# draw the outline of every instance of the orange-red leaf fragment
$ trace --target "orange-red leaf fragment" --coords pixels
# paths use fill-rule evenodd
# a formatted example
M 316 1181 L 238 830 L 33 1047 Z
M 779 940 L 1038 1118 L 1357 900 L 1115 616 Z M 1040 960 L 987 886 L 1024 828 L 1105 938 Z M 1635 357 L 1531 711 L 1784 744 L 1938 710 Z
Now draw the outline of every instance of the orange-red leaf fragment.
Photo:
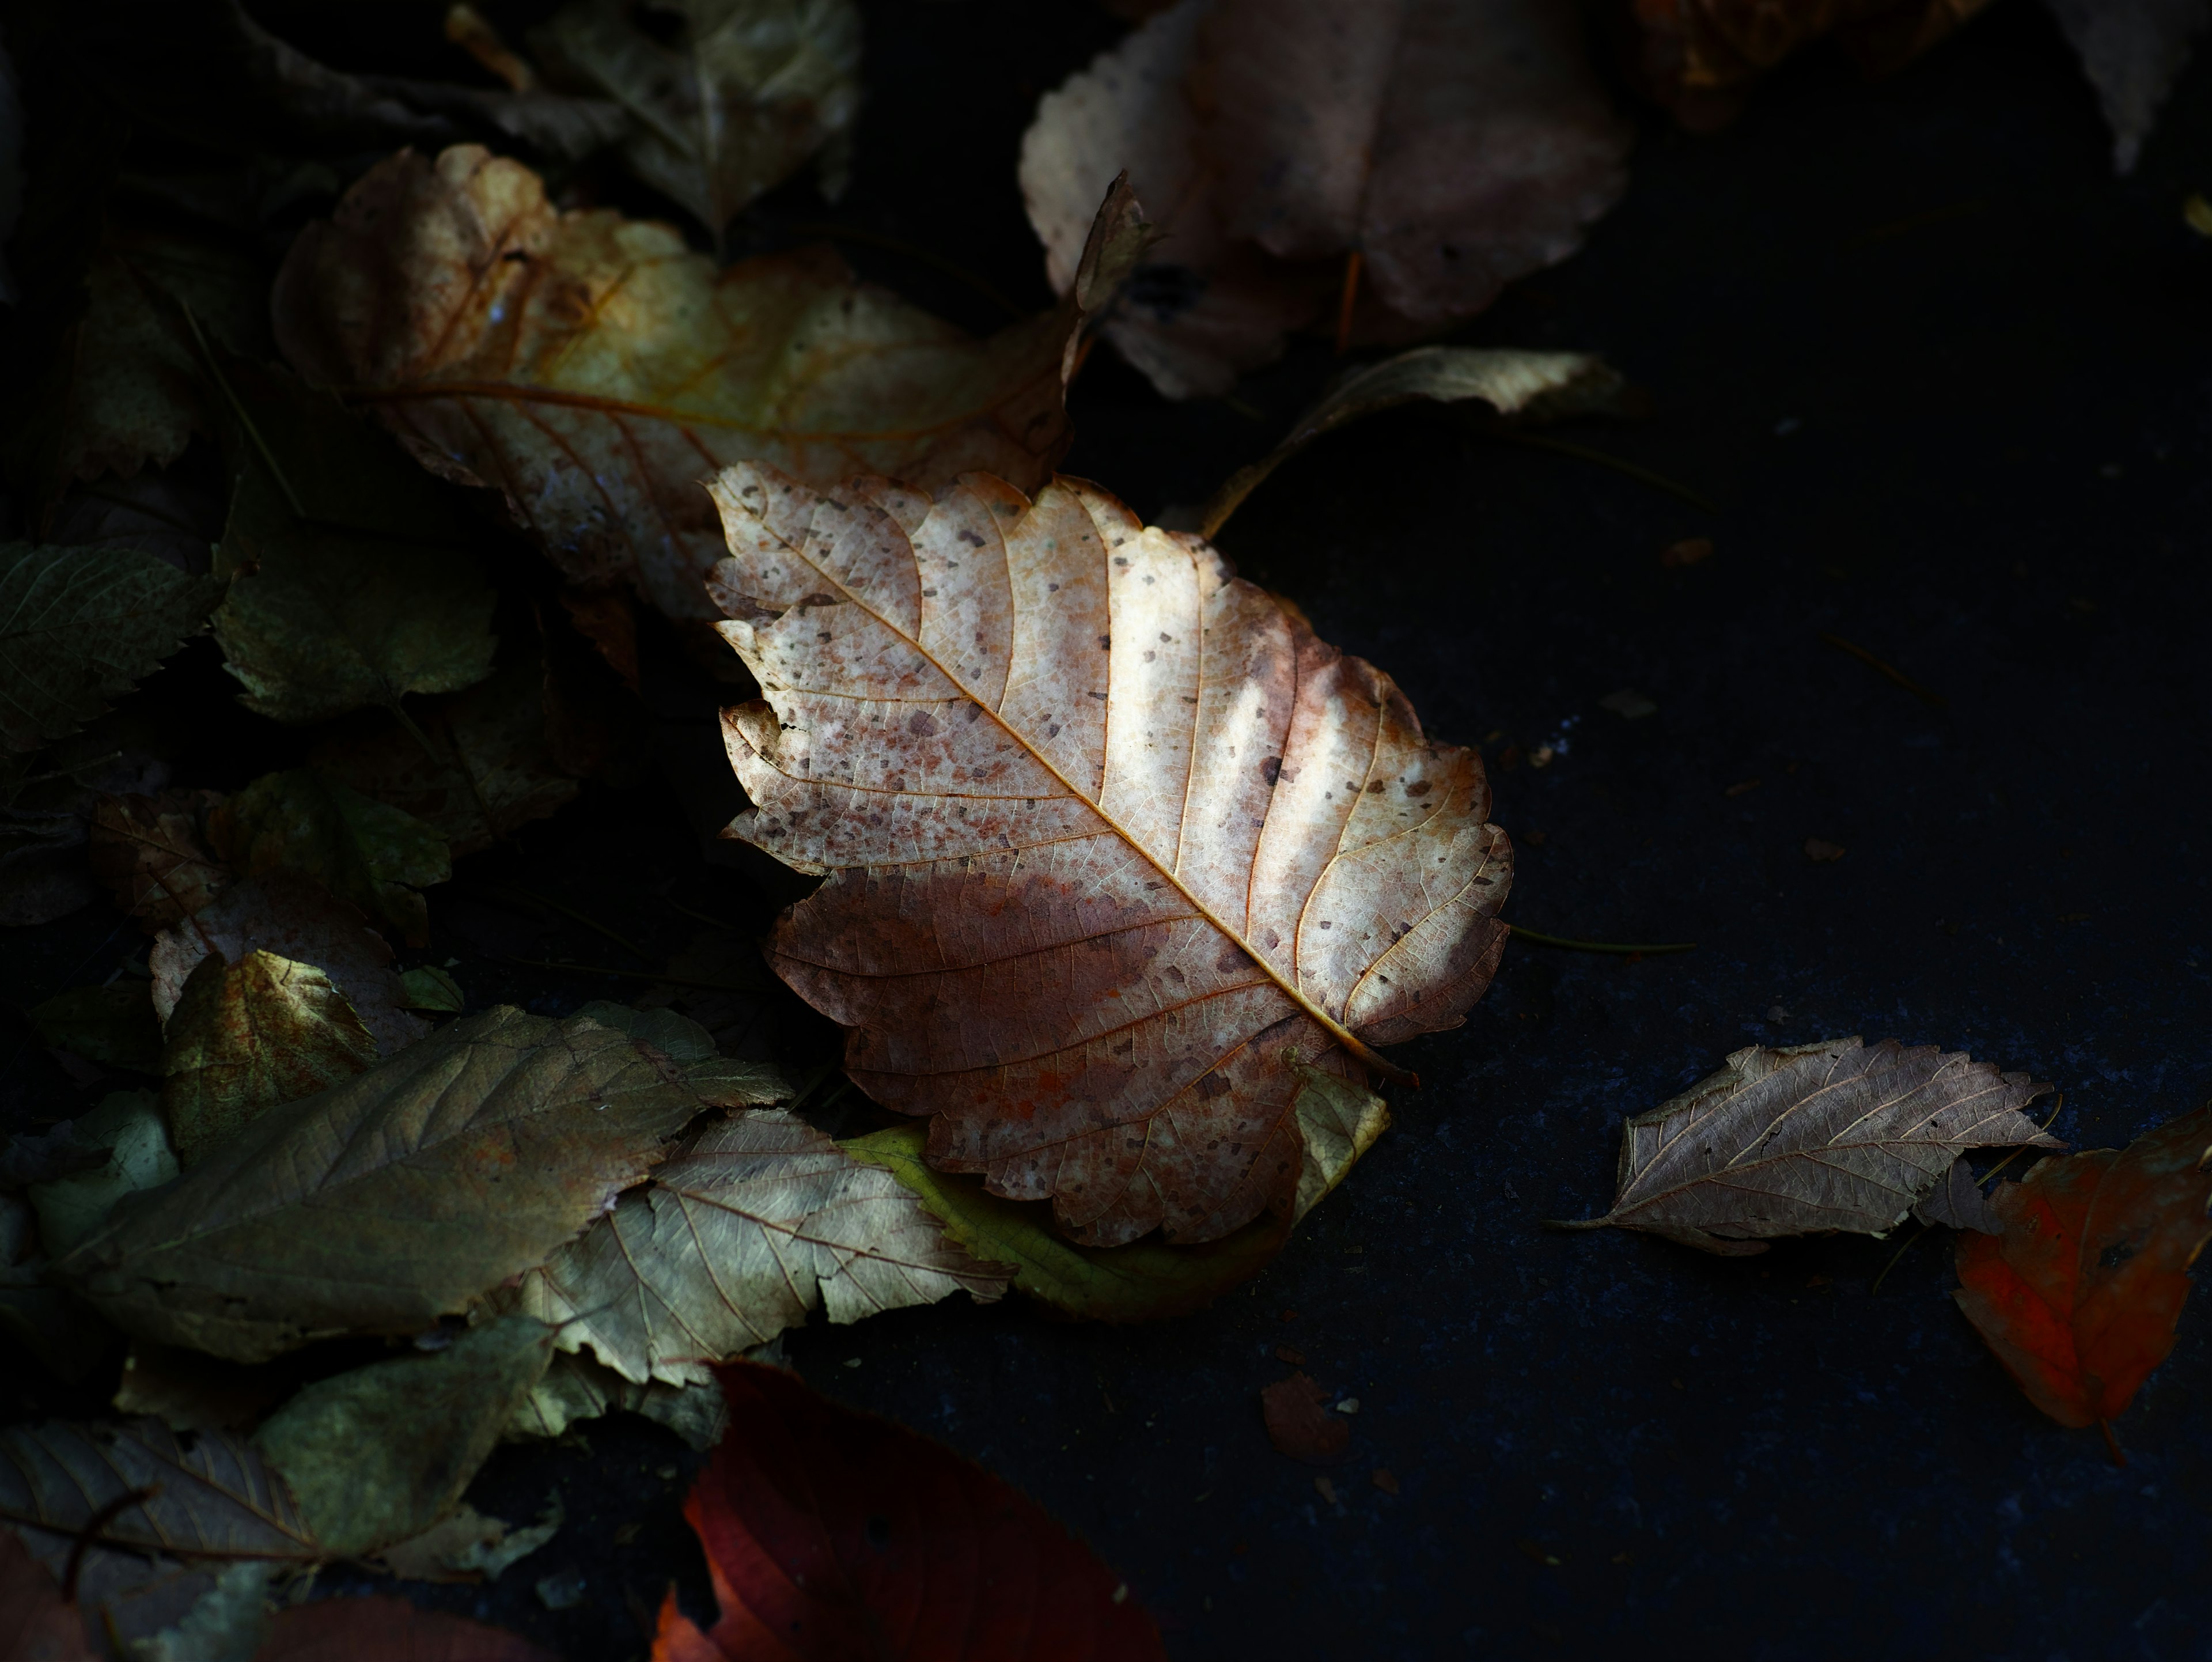
M 1351 1436 L 1348 1421 L 1328 1410 L 1328 1392 L 1301 1370 L 1264 1389 L 1261 1393 L 1263 1416 L 1271 1441 L 1279 1452 L 1311 1464 L 1332 1464 L 1342 1457 Z
M 2002 1234 L 1962 1236 L 1955 1261 L 1962 1285 L 1953 1296 L 2032 1401 L 2062 1425 L 2080 1428 L 2117 1416 L 2172 1346 L 2176 1324 L 2191 1284 L 2186 1271 L 2212 1233 L 2206 1213 L 2212 1178 L 2203 1168 L 2212 1148 L 2212 1106 L 2159 1128 L 2123 1150 L 2100 1149 L 2039 1161 L 2021 1183 L 2001 1184 L 1988 1203 Z
M 860 1657 L 928 1662 L 1131 1662 L 1164 1655 L 1153 1622 L 1116 1576 L 1040 1507 L 984 1470 L 901 1426 L 833 1404 L 781 1369 L 737 1362 L 720 1372 L 732 1426 L 685 1505 L 705 1551 L 720 1611 L 714 1628 L 703 1632 L 668 1600 L 662 1610 L 653 1662 L 841 1662 Z

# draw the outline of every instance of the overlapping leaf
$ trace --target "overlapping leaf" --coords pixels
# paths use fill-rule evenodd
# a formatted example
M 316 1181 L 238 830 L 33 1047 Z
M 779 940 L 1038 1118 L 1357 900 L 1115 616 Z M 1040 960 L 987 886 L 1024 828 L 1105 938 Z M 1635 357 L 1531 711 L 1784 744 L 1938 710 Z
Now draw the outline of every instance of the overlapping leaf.
M 1034 1503 L 978 1466 L 897 1425 L 834 1405 L 784 1371 L 738 1362 L 723 1371 L 732 1426 L 686 1503 L 686 1513 L 704 1549 L 720 1612 L 715 1626 L 703 1632 L 678 1610 L 672 1590 L 662 1609 L 653 1662 L 736 1662 L 770 1654 L 811 1662 L 885 1653 L 884 1634 L 898 1635 L 897 1655 L 993 1658 L 994 1662 L 1055 1662 L 1071 1657 L 1118 1662 L 1164 1656 L 1155 1624 L 1115 1574 Z
M 703 1128 L 579 1241 L 562 1248 L 498 1304 L 560 1326 L 563 1348 L 586 1347 L 632 1383 L 696 1384 L 711 1379 L 711 1366 L 767 1342 L 818 1306 L 832 1322 L 849 1323 L 884 1310 L 930 1303 L 963 1288 L 981 1300 L 996 1299 L 1006 1275 L 969 1257 L 890 1174 L 852 1159 L 827 1137 L 789 1113 L 744 1113 Z
M 1856 1037 L 1779 1049 L 1753 1045 L 1731 1054 L 1722 1071 L 1625 1126 L 1616 1203 L 1605 1217 L 1554 1227 L 1638 1228 L 1724 1256 L 1764 1252 L 1767 1238 L 1838 1229 L 1881 1234 L 1901 1221 L 1968 1148 L 1993 1146 L 2061 1147 L 2019 1111 L 2051 1087 L 1931 1046 L 1906 1049 L 1888 1039 L 1869 1048 Z
M 1082 286 L 1062 308 L 979 342 L 882 291 L 854 283 L 835 256 L 819 249 L 744 261 L 720 272 L 666 226 L 623 219 L 607 210 L 556 212 L 535 174 L 471 146 L 431 158 L 403 153 L 374 168 L 348 193 L 335 219 L 302 233 L 279 277 L 273 303 L 280 342 L 292 362 L 316 380 L 343 385 L 377 411 L 424 465 L 453 480 L 493 486 L 571 580 L 587 585 L 626 580 L 672 617 L 712 618 L 702 579 L 723 550 L 698 480 L 727 462 L 758 456 L 826 484 L 862 467 L 938 484 L 972 469 L 990 469 L 1032 484 L 1045 477 L 1069 439 L 1062 399 L 1064 360 L 1085 308 L 1103 298 Z M 1140 234 L 1132 204 L 1117 196 L 1101 215 L 1097 269 L 1121 270 Z
M 155 794 L 133 794 L 103 796 L 94 807 L 88 836 L 90 863 L 94 875 L 114 893 L 121 909 L 137 918 L 149 933 L 201 910 L 228 886 L 233 875 L 208 845 L 207 817 L 223 798 L 208 790 L 171 790 Z
M 2062 1425 L 2081 1428 L 2119 1415 L 2173 1345 L 2177 1323 L 2191 1285 L 2187 1271 L 2212 1234 L 2206 1206 L 2212 1195 L 2212 1108 L 2172 1120 L 2122 1150 L 2100 1149 L 2039 1161 L 2021 1182 L 2000 1184 L 1986 1204 L 1999 1233 L 1967 1234 L 1958 1244 L 1956 1301 L 2034 1404 Z
M 210 815 L 210 833 L 218 850 L 241 876 L 286 870 L 312 878 L 339 898 L 351 903 L 416 947 L 428 940 L 427 907 L 418 890 L 447 880 L 451 874 L 447 847 L 430 825 L 308 768 L 264 776 L 229 798 Z
M 503 1007 L 453 1023 L 348 1083 L 269 1111 L 164 1190 L 130 1202 L 57 1265 L 57 1273 L 127 1331 L 240 1361 L 259 1361 L 318 1336 L 348 1332 L 413 1334 L 544 1261 L 666 1155 L 668 1143 L 702 1105 L 674 1062 L 586 1016 L 556 1022 Z
M 713 578 L 732 641 L 769 699 L 725 715 L 732 761 L 755 804 L 729 831 L 830 881 L 781 919 L 770 950 L 779 974 L 848 1028 L 848 1068 L 866 1091 L 902 1112 L 933 1115 L 928 1158 L 940 1170 L 986 1172 L 994 1194 L 1054 1200 L 1059 1221 L 1086 1245 L 1115 1245 L 1163 1226 L 1170 1241 L 1212 1240 L 1295 1202 L 1304 1155 L 1293 1105 L 1312 1066 L 1358 1084 L 1381 1044 L 1455 1025 L 1484 988 L 1501 949 L 1510 847 L 1494 825 L 1480 758 L 1431 740 L 1388 677 L 1319 642 L 1295 609 L 1239 579 L 1200 540 L 1147 528 L 1102 490 L 1062 480 L 1030 502 L 1001 482 L 973 476 L 937 500 L 866 478 L 825 496 L 767 468 L 741 465 L 715 483 L 733 554 Z

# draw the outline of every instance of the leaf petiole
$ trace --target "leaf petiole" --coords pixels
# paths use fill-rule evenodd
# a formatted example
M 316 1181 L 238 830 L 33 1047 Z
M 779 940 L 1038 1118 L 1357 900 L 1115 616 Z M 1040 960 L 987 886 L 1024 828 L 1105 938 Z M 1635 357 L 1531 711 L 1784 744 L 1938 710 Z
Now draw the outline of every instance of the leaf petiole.
M 1608 954 L 1644 956 L 1675 953 L 1695 949 L 1696 942 L 1642 944 L 1599 942 L 1558 937 L 1534 930 L 1517 924 L 1509 923 L 1507 927 L 1515 936 L 1528 940 L 1534 944 L 1555 948 Z

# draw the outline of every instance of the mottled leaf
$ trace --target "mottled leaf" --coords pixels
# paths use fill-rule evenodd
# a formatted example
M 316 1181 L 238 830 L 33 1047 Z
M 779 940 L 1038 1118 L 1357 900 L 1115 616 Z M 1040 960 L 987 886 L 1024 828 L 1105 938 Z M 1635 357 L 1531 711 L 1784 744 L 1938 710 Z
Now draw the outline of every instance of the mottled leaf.
M 897 1654 L 1045 1662 L 1072 1657 L 1119 1662 L 1164 1656 L 1154 1623 L 1115 1574 L 1034 1503 L 979 1466 L 898 1425 L 832 1404 L 787 1372 L 738 1362 L 722 1372 L 732 1425 L 684 1508 L 704 1549 L 720 1615 L 703 1633 L 678 1610 L 672 1590 L 662 1609 L 653 1662 L 738 1662 L 770 1654 L 819 1662 L 884 1653 L 883 1635 L 899 1635 Z
M 1987 1207 L 2001 1233 L 1962 1235 L 1957 1249 L 1958 1304 L 2034 1404 L 2062 1425 L 2079 1428 L 2117 1416 L 2173 1346 L 2178 1320 L 2192 1284 L 2187 1271 L 2212 1234 L 2206 1203 L 2212 1196 L 2212 1107 L 2172 1120 L 2121 1150 L 2099 1149 L 2037 1162 L 2021 1182 L 1999 1184 Z
M 720 271 L 668 228 L 596 209 L 556 213 L 535 174 L 471 146 L 434 158 L 403 153 L 373 169 L 348 193 L 334 219 L 303 232 L 279 277 L 273 304 L 281 344 L 305 374 L 354 389 L 428 468 L 462 483 L 490 484 L 574 583 L 628 581 L 672 617 L 712 618 L 702 579 L 722 550 L 714 514 L 697 483 L 723 464 L 758 456 L 826 484 L 866 467 L 935 484 L 980 467 L 1032 484 L 1045 478 L 1068 441 L 1062 368 L 1083 308 L 1075 301 L 981 342 L 850 276 L 835 256 L 818 248 L 745 260 Z M 1118 196 L 1100 216 L 1102 243 L 1136 234 L 1131 205 Z
M 1606 1216 L 1555 1227 L 1638 1228 L 1718 1254 L 1741 1256 L 1765 1251 L 1765 1239 L 1839 1229 L 1881 1235 L 1903 1220 L 1967 1148 L 1993 1146 L 2061 1147 L 2019 1111 L 2051 1087 L 1930 1045 L 1908 1050 L 1887 1039 L 1869 1048 L 1856 1037 L 1779 1049 L 1753 1045 L 1731 1054 L 1723 1070 L 1625 1126 L 1616 1203 Z
M 56 1273 L 134 1335 L 250 1362 L 321 1336 L 351 1332 L 413 1335 L 547 1259 L 665 1156 L 667 1144 L 701 1105 L 672 1063 L 587 1017 L 554 1021 L 503 1007 L 453 1023 L 346 1084 L 269 1111 L 167 1188 L 119 1208 L 106 1227 L 58 1263 Z
M 210 834 L 217 851 L 243 876 L 286 870 L 310 878 L 418 947 L 428 940 L 428 915 L 420 889 L 447 880 L 451 874 L 447 847 L 434 829 L 409 813 L 370 798 L 310 768 L 263 776 L 226 801 L 210 817 Z
M 149 674 L 204 624 L 223 589 L 211 580 L 187 575 L 153 556 L 127 550 L 38 546 L 15 541 L 0 545 L 0 750 L 27 752 L 70 733 L 106 709 L 107 702 Z
M 1007 1199 L 1053 1198 L 1059 1221 L 1085 1245 L 1118 1245 L 1161 1227 L 1175 1243 L 1228 1236 L 1264 1210 L 1294 1211 L 1304 1154 L 1293 1105 L 1312 1067 L 1362 1086 L 1379 1045 L 1456 1025 L 1486 986 L 1502 947 L 1511 857 L 1476 755 L 1431 741 L 1389 678 L 1317 640 L 1297 611 L 1241 579 L 1202 541 L 1143 527 L 1118 501 L 1078 480 L 1055 482 L 1032 503 L 1000 482 L 973 475 L 935 502 L 880 481 L 856 480 L 830 497 L 748 464 L 715 483 L 733 552 L 713 579 L 732 641 L 768 699 L 725 714 L 731 760 L 754 804 L 728 831 L 829 882 L 781 917 L 769 948 L 774 967 L 811 1003 L 849 1027 L 847 1069 L 871 1096 L 903 1112 L 933 1115 L 927 1156 L 939 1170 L 982 1172 Z
M 256 950 L 233 965 L 211 953 L 191 973 L 165 1030 L 163 1106 L 179 1164 L 188 1169 L 266 1111 L 349 1079 L 375 1062 L 377 1044 L 357 1014 L 320 969 Z

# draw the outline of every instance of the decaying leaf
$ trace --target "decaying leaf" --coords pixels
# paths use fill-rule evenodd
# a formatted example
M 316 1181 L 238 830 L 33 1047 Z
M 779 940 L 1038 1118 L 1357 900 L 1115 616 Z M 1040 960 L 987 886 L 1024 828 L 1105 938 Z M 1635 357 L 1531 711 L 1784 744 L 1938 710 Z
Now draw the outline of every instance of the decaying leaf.
M 769 1340 L 818 1306 L 833 1323 L 849 1323 L 884 1310 L 929 1303 L 963 1288 L 981 1300 L 999 1297 L 1006 1273 L 971 1258 L 890 1174 L 852 1159 L 826 1136 L 789 1113 L 752 1111 L 707 1125 L 617 1204 L 610 1216 L 527 1275 L 496 1304 L 558 1326 L 563 1349 L 587 1348 L 629 1381 L 687 1385 L 709 1380 L 712 1366 Z
M 2114 165 L 2119 174 L 2130 174 L 2160 109 L 2191 58 L 2195 40 L 2212 21 L 2212 5 L 2206 0 L 2048 0 L 2049 6 L 2081 61 L 2114 137 Z
M 1964 1158 L 1954 1160 L 1945 1174 L 1913 1208 L 1913 1215 L 1928 1225 L 1990 1234 L 1999 1233 L 2000 1227 L 1990 1213 L 1978 1180 Z
M 1105 332 L 1170 398 L 1224 391 L 1237 373 L 1277 356 L 1285 331 L 1310 321 L 1343 287 L 1346 253 L 1358 251 L 1362 281 L 1377 302 L 1363 333 L 1396 338 L 1481 311 L 1506 283 L 1566 257 L 1623 189 L 1628 136 L 1585 58 L 1575 8 L 1536 0 L 1182 0 L 1044 100 L 1024 142 L 1020 177 L 1032 224 L 1046 245 L 1048 273 L 1064 288 L 1081 240 L 1080 204 L 1124 167 L 1139 199 L 1154 205 L 1165 236 Z
M 1204 509 L 1201 533 L 1211 538 L 1261 482 L 1285 460 L 1321 436 L 1363 417 L 1423 399 L 1446 404 L 1479 399 L 1503 416 L 1543 419 L 1615 406 L 1626 387 L 1622 377 L 1592 354 L 1431 346 L 1412 350 L 1347 374 L 1297 421 L 1291 434 L 1260 460 L 1238 470 L 1218 490 Z
M 1997 1146 L 2062 1147 L 2019 1111 L 2051 1087 L 1929 1045 L 1908 1050 L 1888 1039 L 1869 1048 L 1857 1036 L 1778 1049 L 1755 1045 L 1731 1053 L 1723 1068 L 1677 1098 L 1626 1123 L 1615 1206 L 1605 1217 L 1554 1225 L 1565 1228 L 1626 1227 L 1647 1231 L 1716 1254 L 1741 1256 L 1765 1251 L 1765 1239 L 1839 1229 L 1881 1235 L 1903 1220 L 1967 1148 Z
M 451 873 L 446 846 L 434 831 L 422 821 L 309 768 L 263 776 L 222 803 L 210 815 L 210 835 L 220 854 L 243 876 L 288 870 L 312 879 L 338 898 L 349 901 L 417 947 L 428 941 L 428 910 L 419 890 L 447 880 Z
M 89 1168 L 32 1183 L 26 1192 L 39 1217 L 40 1241 L 46 1253 L 57 1260 L 97 1232 L 123 1196 L 165 1184 L 178 1175 L 179 1168 L 155 1094 L 149 1090 L 110 1093 L 95 1109 L 72 1123 L 73 1139 L 105 1153 L 106 1159 Z
M 556 1495 L 549 1516 L 535 1525 L 514 1530 L 504 1520 L 479 1513 L 464 1503 L 425 1531 L 380 1550 L 377 1561 L 400 1579 L 473 1582 L 493 1580 L 542 1547 L 557 1533 L 563 1518 Z
M 720 1440 L 728 1419 L 720 1388 L 714 1382 L 680 1386 L 658 1382 L 638 1385 L 584 1355 L 556 1353 L 542 1379 L 503 1430 L 508 1440 L 561 1437 L 574 1424 L 617 1409 L 635 1413 L 674 1432 L 696 1450 L 707 1450 Z
M 853 0 L 667 0 L 653 9 L 653 29 L 641 27 L 638 8 L 622 0 L 574 0 L 532 36 L 551 74 L 614 100 L 635 119 L 622 154 L 637 176 L 684 205 L 718 239 L 738 210 L 799 169 L 827 143 L 842 149 L 860 107 L 861 15 Z
M 403 695 L 460 691 L 491 674 L 495 642 L 489 627 L 494 598 L 438 489 L 371 427 L 331 399 L 281 374 L 234 357 L 222 362 L 207 358 L 233 414 L 225 425 L 225 454 L 237 478 L 216 568 L 232 583 L 213 624 L 247 708 L 286 723 L 311 723 L 368 705 L 395 709 Z
M 88 836 L 90 865 L 95 878 L 114 892 L 121 910 L 138 918 L 149 933 L 202 910 L 228 886 L 232 875 L 207 845 L 207 815 L 223 801 L 219 793 L 204 790 L 171 790 L 155 794 L 118 794 L 101 797 L 94 809 Z
M 515 1634 L 447 1613 L 421 1609 L 398 1598 L 372 1596 L 331 1598 L 284 1610 L 273 1618 L 270 1636 L 253 1662 L 558 1662 L 553 1653 Z
M 1329 1393 L 1300 1370 L 1264 1389 L 1261 1393 L 1263 1418 L 1272 1443 L 1279 1452 L 1310 1464 L 1331 1464 L 1341 1458 L 1350 1441 L 1350 1423 L 1345 1416 L 1328 1411 Z
M 264 1458 L 285 1477 L 313 1537 L 333 1555 L 355 1557 L 421 1534 L 456 1504 L 519 1406 L 529 1397 L 551 1356 L 553 1331 L 525 1318 L 509 1318 L 465 1332 L 441 1351 L 369 1364 L 306 1386 L 260 1427 L 252 1440 Z
M 155 1008 L 165 1023 L 173 1016 L 188 978 L 205 958 L 216 955 L 234 965 L 258 950 L 324 971 L 375 1039 L 379 1055 L 389 1056 L 428 1032 L 428 1024 L 404 1009 L 406 994 L 386 941 L 366 924 L 359 911 L 302 877 L 280 872 L 237 883 L 204 910 L 161 931 L 148 951 Z
M 376 1062 L 377 1044 L 355 1010 L 319 968 L 255 950 L 232 965 L 212 953 L 191 973 L 165 1029 L 163 1106 L 179 1164 L 187 1169 L 270 1109 L 308 1096 L 359 1074 Z
M 2082 1427 L 2116 1417 L 2172 1347 L 2177 1323 L 2191 1284 L 2187 1271 L 2212 1234 L 2206 1211 L 2212 1192 L 2212 1107 L 2171 1121 L 2121 1150 L 2100 1149 L 2039 1161 L 2021 1182 L 2000 1184 L 1987 1205 L 2002 1233 L 1962 1235 L 1957 1251 L 1957 1302 L 2033 1403 L 2063 1426 Z
M 548 751 L 542 665 L 521 657 L 474 688 L 430 705 L 420 722 L 431 750 L 389 717 L 358 717 L 353 731 L 336 730 L 310 753 L 317 771 L 431 825 L 456 858 L 489 848 L 526 823 L 550 815 L 578 794 L 580 786 L 555 766 Z
M 1279 1251 L 1289 1232 L 1285 1218 L 1262 1216 L 1219 1240 L 1176 1247 L 1147 1239 L 1103 1250 L 1071 1244 L 1053 1228 L 1048 1204 L 1004 1200 L 988 1192 L 979 1178 L 934 1172 L 924 1159 L 925 1130 L 919 1126 L 897 1126 L 840 1144 L 853 1159 L 884 1167 L 915 1195 L 951 1239 L 978 1259 L 1010 1269 L 1014 1288 L 1073 1316 L 1117 1323 L 1158 1319 L 1200 1309 L 1257 1274 Z
M 587 1017 L 556 1021 L 502 1007 L 453 1023 L 346 1084 L 267 1112 L 161 1192 L 130 1204 L 56 1265 L 56 1274 L 131 1333 L 244 1361 L 260 1361 L 319 1336 L 352 1332 L 413 1335 L 545 1260 L 665 1155 L 668 1143 L 702 1105 L 673 1063 Z
M 1001 482 L 973 475 L 937 501 L 871 479 L 824 496 L 766 468 L 741 464 L 715 482 L 733 554 L 714 575 L 724 630 L 769 699 L 725 714 L 732 764 L 755 804 L 728 831 L 829 882 L 778 922 L 773 965 L 810 1002 L 848 1026 L 848 1071 L 878 1101 L 933 1120 L 928 1159 L 942 1171 L 979 1171 L 1008 1199 L 1053 1198 L 1059 1221 L 1085 1245 L 1116 1245 L 1161 1227 L 1171 1242 L 1214 1239 L 1296 1202 L 1304 1157 L 1293 1105 L 1311 1067 L 1361 1085 L 1378 1045 L 1456 1025 L 1486 986 L 1506 935 L 1496 916 L 1510 881 L 1510 845 L 1485 819 L 1490 797 L 1479 757 L 1430 740 L 1389 678 L 1318 641 L 1294 608 L 1239 579 L 1199 539 L 1144 527 L 1120 502 L 1080 481 L 1055 482 L 1032 503 Z
M 739 459 L 765 458 L 824 484 L 867 468 L 933 484 L 987 468 L 1031 484 L 1047 477 L 1070 436 L 1063 403 L 1064 363 L 1091 295 L 979 343 L 884 291 L 855 283 L 835 255 L 819 249 L 745 260 L 719 272 L 668 228 L 595 210 L 556 213 L 535 174 L 475 147 L 459 147 L 433 159 L 404 153 L 374 167 L 347 194 L 335 219 L 302 232 L 278 277 L 273 304 L 280 342 L 295 366 L 374 407 L 425 466 L 450 479 L 493 486 L 573 582 L 590 586 L 627 581 L 671 617 L 712 618 L 702 579 L 723 550 L 700 479 Z M 1099 210 L 1095 266 L 1117 261 L 1142 230 L 1124 191 Z
M 128 550 L 40 546 L 14 541 L 0 545 L 0 751 L 28 752 L 69 734 L 106 708 L 106 702 L 152 673 L 203 624 L 222 592 L 220 583 L 188 575 L 152 556 Z
M 52 1574 L 63 1575 L 73 1549 L 96 1518 L 103 1520 L 82 1556 L 76 1583 L 80 1616 L 103 1650 L 108 1626 L 127 1642 L 175 1626 L 216 1589 L 219 1574 L 234 1566 L 306 1567 L 328 1555 L 310 1534 L 283 1482 L 244 1440 L 219 1431 L 179 1438 L 157 1422 L 141 1419 L 119 1425 L 27 1424 L 0 1428 L 0 1516 Z
M 661 1610 L 653 1662 L 735 1662 L 770 1653 L 826 1659 L 881 1653 L 884 1632 L 897 1632 L 904 1656 L 988 1655 L 1010 1662 L 1084 1657 L 1103 1662 L 1164 1656 L 1155 1625 L 1116 1576 L 1034 1503 L 975 1464 L 898 1425 L 835 1405 L 781 1369 L 737 1363 L 722 1371 L 732 1427 L 687 1501 L 685 1513 L 704 1548 L 720 1616 L 704 1633 L 679 1611 L 672 1590 Z
M 75 988 L 33 1007 L 27 1014 L 46 1044 L 70 1050 L 93 1062 L 141 1072 L 157 1073 L 161 1068 L 162 1032 L 145 981 L 128 977 L 105 985 Z

